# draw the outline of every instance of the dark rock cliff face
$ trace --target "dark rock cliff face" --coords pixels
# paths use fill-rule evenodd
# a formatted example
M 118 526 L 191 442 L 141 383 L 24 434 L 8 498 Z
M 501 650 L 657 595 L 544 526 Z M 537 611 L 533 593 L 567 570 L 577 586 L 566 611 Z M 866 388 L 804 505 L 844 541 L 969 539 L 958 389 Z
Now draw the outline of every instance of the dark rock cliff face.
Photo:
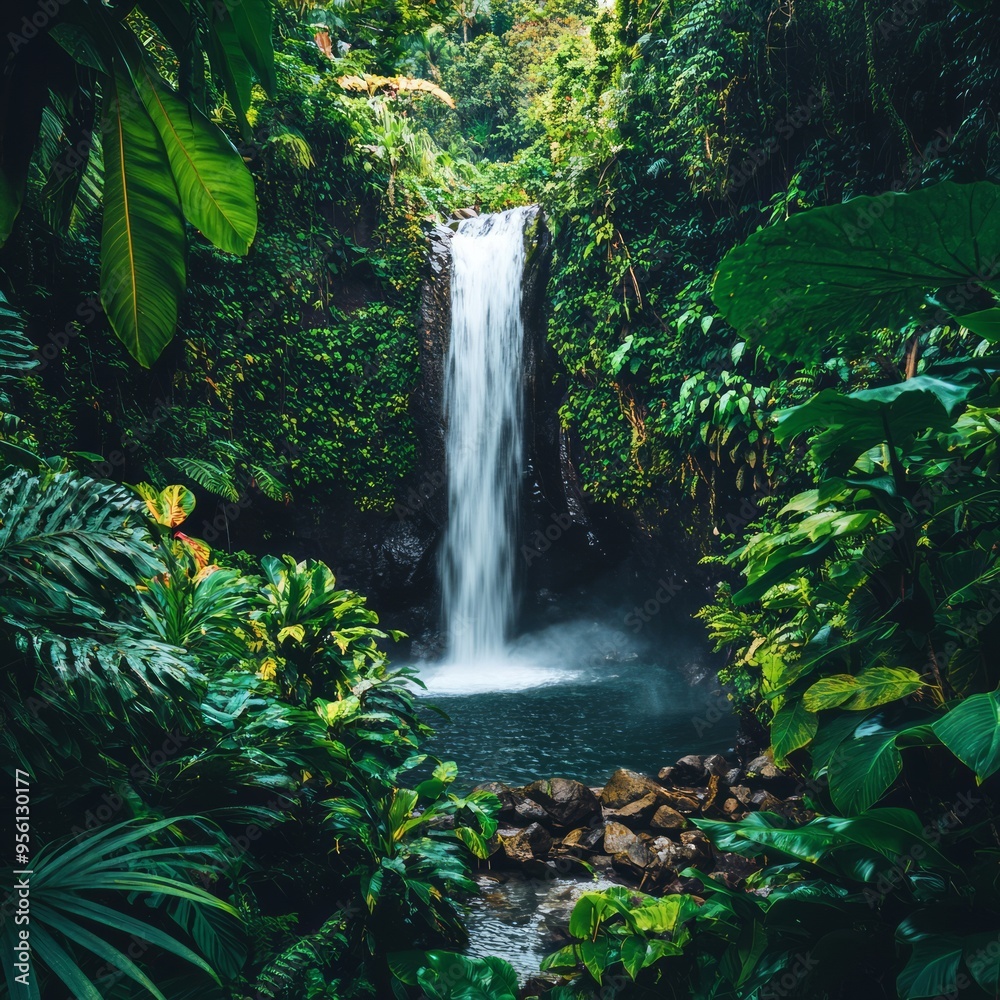
M 327 560 L 343 585 L 367 595 L 386 623 L 410 634 L 414 654 L 433 655 L 440 651 L 440 596 L 437 575 L 438 554 L 447 516 L 443 397 L 450 329 L 451 226 L 436 226 L 428 233 L 428 250 L 419 324 L 419 382 L 409 402 L 419 438 L 420 456 L 417 467 L 402 486 L 392 513 L 359 512 L 348 496 L 294 512 L 285 519 L 280 511 L 271 511 L 270 530 L 285 536 L 285 549 L 301 558 L 309 555 Z M 580 586 L 615 563 L 616 557 L 632 548 L 627 521 L 618 514 L 605 514 L 589 506 L 580 487 L 574 461 L 580 445 L 559 423 L 558 409 L 564 395 L 560 364 L 546 338 L 546 299 L 553 242 L 541 207 L 534 206 L 525 228 L 526 254 L 523 289 L 526 470 L 524 474 L 519 566 L 526 622 L 536 620 L 559 593 Z

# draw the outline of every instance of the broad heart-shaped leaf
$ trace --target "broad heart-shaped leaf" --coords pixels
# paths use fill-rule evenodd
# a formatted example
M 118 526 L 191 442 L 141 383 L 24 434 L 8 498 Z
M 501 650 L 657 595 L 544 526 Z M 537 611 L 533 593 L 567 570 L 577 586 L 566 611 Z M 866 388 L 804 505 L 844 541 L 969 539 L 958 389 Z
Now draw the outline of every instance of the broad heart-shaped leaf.
M 898 776 L 902 768 L 902 758 L 896 746 L 896 731 L 843 741 L 834 752 L 829 766 L 828 775 L 831 798 L 839 810 L 848 815 L 859 815 L 879 801 Z
M 971 281 L 988 287 L 999 288 L 995 261 L 1000 248 L 1000 186 L 987 182 L 960 184 L 947 181 L 910 193 L 859 197 L 843 204 L 808 210 L 755 234 L 724 257 L 713 283 L 712 297 L 727 321 L 744 335 L 752 335 L 772 355 L 801 362 L 818 359 L 830 339 L 858 349 L 868 342 L 863 335 L 878 328 L 898 329 L 919 313 L 928 291 L 955 288 Z M 945 293 L 943 301 L 961 308 L 963 298 Z
M 771 730 L 772 745 L 775 763 L 779 766 L 783 765 L 788 754 L 808 744 L 816 734 L 818 729 L 818 716 L 806 708 L 801 700 L 786 705 L 777 713 L 772 721 Z
M 115 334 L 139 363 L 147 368 L 157 359 L 174 334 L 180 300 L 186 284 L 184 224 L 178 191 L 167 163 L 167 155 L 160 136 L 128 78 L 120 71 L 105 82 L 103 147 L 105 164 L 104 213 L 101 254 L 101 300 Z
M 157 524 L 171 528 L 179 526 L 195 509 L 195 498 L 193 493 L 182 485 L 172 485 L 158 491 L 148 483 L 141 483 L 132 487 L 145 502 L 149 515 Z
M 934 733 L 959 760 L 975 772 L 979 781 L 983 782 L 1000 768 L 1000 692 L 973 695 L 952 708 L 933 726 Z
M 946 429 L 953 423 L 953 415 L 971 391 L 972 385 L 949 382 L 927 376 L 920 376 L 895 384 L 845 395 L 830 389 L 823 390 L 802 405 L 776 412 L 775 436 L 779 443 L 818 427 L 823 429 L 811 438 L 810 449 L 816 462 L 837 476 L 845 474 L 861 455 L 891 438 L 894 445 L 900 446 L 918 432 L 929 428 Z
M 145 57 L 137 54 L 132 70 L 133 81 L 147 111 L 158 131 L 165 147 L 185 217 L 219 249 L 241 255 L 246 254 L 256 233 L 257 210 L 253 179 L 241 157 L 223 132 L 190 104 L 173 92 L 159 76 Z

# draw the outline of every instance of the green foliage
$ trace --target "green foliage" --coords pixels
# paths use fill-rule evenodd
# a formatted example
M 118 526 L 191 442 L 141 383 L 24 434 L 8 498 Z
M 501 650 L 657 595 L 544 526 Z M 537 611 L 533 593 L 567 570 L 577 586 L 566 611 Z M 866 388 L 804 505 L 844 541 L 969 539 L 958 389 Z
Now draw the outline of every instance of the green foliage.
M 976 285 L 1000 291 L 989 249 L 1000 242 L 1000 215 L 998 186 L 986 181 L 967 185 L 946 182 L 913 193 L 870 196 L 800 214 L 762 230 L 730 252 L 720 265 L 712 290 L 713 299 L 731 325 L 781 359 L 819 360 L 822 349 L 831 345 L 846 353 L 863 349 L 869 332 L 886 328 L 896 330 L 912 320 L 935 320 L 934 301 L 925 297 L 933 291 L 954 315 L 967 311 Z
M 434 950 L 394 953 L 390 958 L 390 965 L 397 982 L 420 989 L 422 994 L 430 1000 L 459 1000 L 477 998 L 484 1000 L 516 1000 L 518 989 L 517 973 L 507 962 L 492 956 L 476 959 L 450 952 Z
M 771 865 L 754 878 L 760 886 L 782 886 L 802 864 L 821 870 L 823 888 L 862 883 L 874 931 L 908 948 L 894 967 L 899 998 L 922 997 L 954 989 L 959 973 L 988 992 L 991 962 L 966 934 L 997 923 L 995 885 L 978 881 L 978 860 L 996 850 L 996 836 L 973 818 L 948 834 L 977 804 L 992 801 L 989 780 L 1000 766 L 997 750 L 997 661 L 991 646 L 998 605 L 993 557 L 998 519 L 997 434 L 985 430 L 998 388 L 995 364 L 961 357 L 898 383 L 845 394 L 826 388 L 803 405 L 775 413 L 775 439 L 786 444 L 807 436 L 814 486 L 796 495 L 775 515 L 764 515 L 756 533 L 731 557 L 745 566 L 746 587 L 703 613 L 718 640 L 740 646 L 737 660 L 745 702 L 768 719 L 775 760 L 808 773 L 814 805 L 826 814 L 797 827 L 767 812 L 752 814 L 739 823 L 697 822 L 719 849 L 766 858 Z M 919 246 L 918 215 L 897 231 L 887 228 L 882 265 L 871 266 L 849 305 L 867 309 L 881 296 L 884 264 L 900 246 Z M 934 233 L 939 215 L 961 193 L 983 198 L 982 190 L 943 185 L 920 192 L 925 232 Z M 952 260 L 969 262 L 979 253 L 977 227 L 965 217 L 948 228 Z M 756 298 L 762 286 L 747 273 L 731 304 L 738 310 Z M 841 320 L 831 306 L 830 339 L 871 326 L 855 318 Z M 782 280 L 795 276 L 789 295 L 809 294 L 815 283 L 807 270 L 788 268 Z M 811 212 L 780 228 L 787 242 L 808 230 Z M 766 965 L 784 945 L 768 932 L 758 961 Z M 764 346 L 783 344 L 777 323 L 762 333 Z M 820 211 L 827 222 L 842 218 L 849 205 Z M 799 243 L 773 251 L 791 260 Z M 921 277 L 911 286 L 916 294 L 930 283 Z M 763 241 L 756 238 L 747 249 L 748 261 Z M 760 611 L 741 613 L 737 608 L 756 602 Z
M 161 908 L 166 900 L 182 900 L 199 911 L 207 929 L 227 918 L 239 919 L 236 909 L 191 883 L 184 876 L 198 865 L 197 856 L 207 860 L 220 855 L 219 847 L 176 847 L 170 851 L 137 845 L 189 818 L 177 817 L 153 823 L 118 823 L 85 837 L 79 842 L 41 855 L 33 861 L 31 881 L 31 944 L 35 960 L 49 969 L 80 1000 L 101 1000 L 103 995 L 73 957 L 74 946 L 79 946 L 161 1000 L 167 999 L 139 966 L 105 935 L 110 931 L 142 940 L 193 965 L 218 981 L 215 970 L 195 951 L 146 920 L 135 918 L 125 907 L 108 905 L 104 900 L 125 894 L 141 894 L 156 900 Z M 4 946 L 15 952 L 16 927 L 9 920 L 3 934 Z M 6 963 L 5 973 L 12 996 L 17 990 L 11 963 Z M 36 998 L 42 996 L 33 972 L 26 995 Z
M 5 100 L 22 103 L 23 127 L 6 132 L 3 174 L 0 178 L 0 240 L 7 240 L 24 200 L 33 155 L 47 156 L 43 196 L 60 200 L 53 217 L 70 218 L 93 147 L 99 145 L 103 156 L 102 299 L 112 329 L 139 363 L 150 367 L 173 336 L 186 279 L 184 222 L 185 218 L 221 249 L 245 255 L 257 229 L 252 177 L 230 141 L 190 100 L 207 53 L 235 108 L 238 122 L 246 129 L 245 99 L 250 87 L 250 66 L 267 89 L 274 90 L 270 0 L 253 0 L 225 10 L 199 3 L 192 9 L 154 0 L 139 5 L 131 23 L 102 10 L 79 11 L 69 24 L 50 25 L 51 17 L 27 39 L 17 34 L 17 7 L 9 13 L 5 37 L 20 38 L 10 71 L 21 83 Z M 185 98 L 163 80 L 138 35 L 140 13 L 175 54 Z M 64 125 L 63 141 L 37 143 L 45 114 Z M 101 108 L 101 126 L 95 131 L 98 94 Z M 204 30 L 204 49 L 195 41 Z

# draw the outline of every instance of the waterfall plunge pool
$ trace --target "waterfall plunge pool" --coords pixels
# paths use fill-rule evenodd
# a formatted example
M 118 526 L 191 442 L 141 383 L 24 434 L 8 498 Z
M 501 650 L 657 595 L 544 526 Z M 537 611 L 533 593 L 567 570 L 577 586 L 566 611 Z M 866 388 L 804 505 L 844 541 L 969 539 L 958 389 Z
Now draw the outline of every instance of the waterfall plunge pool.
M 419 697 L 436 734 L 425 746 L 430 754 L 457 761 L 462 786 L 493 780 L 516 786 L 556 775 L 600 786 L 619 766 L 652 774 L 686 754 L 724 752 L 731 748 L 737 728 L 703 649 L 685 637 L 670 649 L 632 643 L 597 620 L 567 623 L 519 638 L 504 657 L 461 663 L 427 664 L 417 667 L 428 690 Z M 446 718 L 431 711 L 431 705 L 443 711 Z

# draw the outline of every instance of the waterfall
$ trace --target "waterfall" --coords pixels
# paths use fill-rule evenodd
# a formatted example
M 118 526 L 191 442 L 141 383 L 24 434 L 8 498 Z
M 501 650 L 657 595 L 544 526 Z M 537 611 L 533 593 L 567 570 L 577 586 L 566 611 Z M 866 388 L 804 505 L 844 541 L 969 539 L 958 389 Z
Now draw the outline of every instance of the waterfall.
M 448 659 L 457 664 L 500 659 L 513 624 L 516 602 L 515 583 L 518 512 L 523 461 L 523 355 L 522 284 L 525 261 L 524 230 L 530 209 L 519 209 L 463 220 L 452 240 L 451 327 L 444 388 L 445 444 L 448 485 L 448 519 L 441 562 L 444 617 L 448 640 Z

